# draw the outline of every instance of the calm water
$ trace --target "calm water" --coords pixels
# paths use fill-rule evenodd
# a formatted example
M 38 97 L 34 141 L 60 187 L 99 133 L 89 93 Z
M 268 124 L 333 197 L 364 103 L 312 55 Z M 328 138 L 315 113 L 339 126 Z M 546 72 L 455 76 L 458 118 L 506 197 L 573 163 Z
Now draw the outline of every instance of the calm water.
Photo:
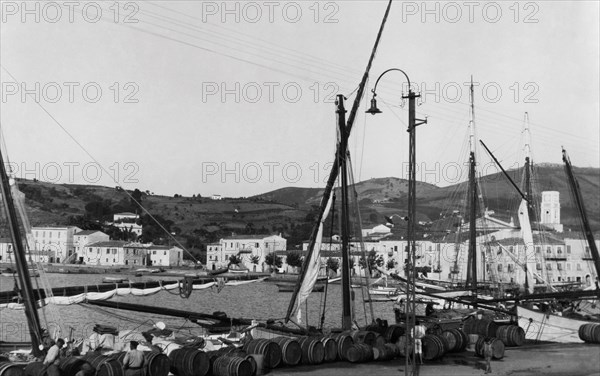
M 292 293 L 280 293 L 274 284 L 266 282 L 259 282 L 239 286 L 227 286 L 218 293 L 216 289 L 194 290 L 188 299 L 181 298 L 178 293 L 162 291 L 157 294 L 144 297 L 125 296 L 112 299 L 116 301 L 170 308 L 202 313 L 225 312 L 231 317 L 264 320 L 271 318 L 283 321 Z M 199 326 L 184 319 L 84 305 L 49 306 L 39 311 L 42 321 L 46 317 L 50 328 L 60 327 L 64 337 L 72 330 L 74 338 L 82 338 L 88 336 L 95 324 L 115 326 L 119 329 L 148 329 L 157 321 L 164 321 L 170 329 L 179 329 L 181 335 L 201 333 Z M 27 341 L 29 336 L 23 311 L 0 309 L 0 341 Z M 47 277 L 50 285 L 54 287 L 100 284 L 103 278 L 108 277 L 124 278 L 121 274 L 109 275 L 57 274 L 47 273 Z M 325 327 L 339 327 L 341 320 L 341 289 L 339 284 L 329 285 L 325 318 Z M 308 300 L 308 316 L 304 306 L 302 319 L 305 324 L 307 318 L 310 325 L 318 326 L 324 293 L 312 293 Z M 373 303 L 375 316 L 393 322 L 392 303 Z M 14 286 L 12 278 L 0 277 L 0 291 L 11 290 Z M 362 325 L 365 322 L 363 304 L 356 304 L 356 315 L 358 323 Z M 155 280 L 160 279 L 171 281 L 177 279 L 173 277 L 157 278 L 155 275 L 142 277 L 131 277 L 131 281 Z M 362 300 L 360 290 L 355 290 L 357 302 Z

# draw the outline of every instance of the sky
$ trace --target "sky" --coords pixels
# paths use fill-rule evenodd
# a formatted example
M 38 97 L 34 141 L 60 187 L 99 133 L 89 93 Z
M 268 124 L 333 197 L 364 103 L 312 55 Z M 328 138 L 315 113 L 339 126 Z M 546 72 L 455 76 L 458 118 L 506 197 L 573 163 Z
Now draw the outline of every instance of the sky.
M 333 160 L 336 137 L 335 95 L 347 96 L 345 108 L 351 108 L 388 1 L 146 1 L 46 2 L 1 0 L 0 37 L 0 120 L 3 153 L 16 176 L 58 183 L 95 184 L 145 190 L 159 194 L 250 196 L 284 187 L 323 187 Z M 415 90 L 421 94 L 416 117 L 429 119 L 417 129 L 417 178 L 443 187 L 465 178 L 470 114 L 469 83 L 473 78 L 475 131 L 506 168 L 515 168 L 524 161 L 525 123 L 530 128 L 532 157 L 535 163 L 561 163 L 561 145 L 567 150 L 575 166 L 600 168 L 599 1 L 451 2 L 394 1 L 349 143 L 355 181 L 391 176 L 407 178 L 408 147 L 406 81 L 398 71 L 384 74 L 376 91 L 381 114 L 374 116 L 365 114 L 375 80 L 389 67 L 405 70 Z M 481 174 L 497 172 L 488 155 L 478 150 Z

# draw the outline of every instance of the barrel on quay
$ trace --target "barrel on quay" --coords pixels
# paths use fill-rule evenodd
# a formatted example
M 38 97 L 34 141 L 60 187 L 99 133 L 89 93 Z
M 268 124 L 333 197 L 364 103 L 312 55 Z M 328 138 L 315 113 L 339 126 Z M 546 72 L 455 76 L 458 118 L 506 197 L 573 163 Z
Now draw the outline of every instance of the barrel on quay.
M 338 351 L 337 344 L 336 340 L 330 337 L 323 337 L 319 340 L 322 342 L 324 349 L 324 357 L 323 361 L 326 362 L 332 362 L 336 360 L 338 356 Z
M 331 337 L 336 340 L 337 348 L 337 359 L 342 361 L 347 360 L 347 352 L 350 347 L 354 344 L 353 338 L 347 333 L 340 333 Z
M 442 332 L 441 334 L 446 340 L 448 344 L 447 352 L 460 352 L 464 351 L 469 343 L 469 339 L 466 333 L 459 329 L 450 329 Z
M 275 368 L 280 365 L 282 358 L 282 354 L 281 347 L 277 343 L 270 340 L 264 339 L 255 339 L 250 341 L 244 345 L 244 350 L 249 354 L 258 354 L 263 355 L 263 362 L 265 368 L 271 369 Z
M 14 363 L 12 362 L 0 362 L 0 376 L 24 376 L 25 374 L 24 370 L 23 365 Z
M 77 372 L 81 370 L 90 367 L 88 368 L 94 369 L 89 362 L 82 358 L 72 356 L 65 359 L 61 359 L 59 366 L 60 371 L 62 376 L 75 376 Z
M 524 330 L 520 327 L 516 325 L 503 325 L 503 326 L 498 327 L 496 337 L 501 340 L 507 346 L 520 346 L 524 344 L 525 338 L 525 334 Z
M 486 337 L 496 337 L 497 333 L 498 326 L 493 320 L 487 319 L 470 319 L 464 322 L 463 331 L 467 334 L 475 334 Z
M 352 363 L 360 363 L 367 362 L 373 360 L 373 349 L 370 345 L 363 343 L 356 343 L 350 346 L 346 354 L 347 360 Z
M 206 353 L 195 349 L 181 348 L 182 349 L 173 350 L 169 355 L 170 365 L 170 369 L 172 373 L 178 376 L 204 376 L 210 371 L 210 361 Z
M 83 359 L 90 363 L 96 372 L 96 376 L 124 376 L 124 371 L 122 363 L 116 359 L 111 357 L 105 356 L 98 352 L 91 352 L 85 355 Z
M 581 325 L 578 331 L 579 337 L 582 340 L 588 343 L 600 343 L 600 324 L 594 323 L 590 323 L 588 324 Z
M 484 341 L 491 341 L 492 349 L 492 354 L 493 359 L 503 359 L 505 351 L 505 347 L 504 342 L 497 338 L 487 337 L 480 337 L 477 341 L 475 348 L 475 352 L 478 357 L 484 357 Z
M 315 337 L 300 337 L 298 340 L 302 350 L 302 360 L 301 360 L 303 364 L 314 364 L 312 365 L 321 364 L 323 361 L 325 356 L 325 352 L 323 344 L 319 338 Z
M 277 343 L 281 347 L 281 351 L 282 355 L 281 358 L 283 365 L 294 366 L 300 363 L 302 356 L 302 350 L 300 345 L 296 339 L 282 336 L 273 338 L 272 341 Z
M 214 376 L 252 376 L 253 372 L 253 368 L 251 364 L 247 359 L 239 357 L 231 356 L 221 356 L 215 360 L 212 368 L 212 372 Z
M 433 360 L 441 358 L 447 351 L 448 345 L 446 339 L 442 336 L 431 334 L 427 334 L 421 339 L 422 343 L 422 350 L 423 358 L 427 360 Z

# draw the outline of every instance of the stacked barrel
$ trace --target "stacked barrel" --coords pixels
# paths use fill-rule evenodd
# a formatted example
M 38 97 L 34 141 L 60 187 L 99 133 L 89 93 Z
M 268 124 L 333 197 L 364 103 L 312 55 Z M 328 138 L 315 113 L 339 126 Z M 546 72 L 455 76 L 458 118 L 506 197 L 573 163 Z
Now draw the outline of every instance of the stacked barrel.
M 25 375 L 24 371 L 24 367 L 22 365 L 7 361 L 0 361 L 0 376 L 23 376 Z
M 448 352 L 461 352 L 465 350 L 469 342 L 469 339 L 467 335 L 464 331 L 460 329 L 455 328 L 453 329 L 449 329 L 441 332 L 441 336 L 444 337 L 448 346 L 447 349 Z
M 480 357 L 484 357 L 484 342 L 491 342 L 492 352 L 492 359 L 503 359 L 505 351 L 505 347 L 504 342 L 497 338 L 489 337 L 480 337 L 477 341 L 475 347 L 475 351 L 476 355 Z
M 588 343 L 600 343 L 600 324 L 594 323 L 590 323 L 581 325 L 578 331 L 579 337 L 582 340 Z
M 525 338 L 525 334 L 524 330 L 520 327 L 516 325 L 504 325 L 499 327 L 498 326 L 496 337 L 502 341 L 506 346 L 511 346 L 511 347 L 524 345 Z

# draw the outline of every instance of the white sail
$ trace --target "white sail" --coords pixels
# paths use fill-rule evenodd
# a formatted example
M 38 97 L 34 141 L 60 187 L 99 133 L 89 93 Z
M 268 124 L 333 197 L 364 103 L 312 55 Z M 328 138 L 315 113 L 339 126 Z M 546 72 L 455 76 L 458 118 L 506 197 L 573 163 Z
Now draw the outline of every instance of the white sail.
M 328 199 L 327 204 L 320 222 L 311 258 L 309 260 L 305 260 L 306 273 L 301 285 L 295 301 L 292 312 L 290 316 L 296 316 L 297 323 L 301 323 L 301 310 L 300 308 L 312 291 L 317 280 L 320 268 L 320 261 L 321 257 L 320 254 L 322 241 L 324 220 L 325 221 L 330 211 L 333 199 L 333 190 Z
M 524 250 L 525 262 L 527 269 L 527 273 L 529 277 L 528 290 L 530 294 L 534 292 L 533 288 L 535 281 L 532 274 L 536 267 L 535 260 L 535 255 L 532 231 L 529 219 L 527 201 L 523 198 L 519 207 L 519 213 L 518 215 L 524 243 Z

